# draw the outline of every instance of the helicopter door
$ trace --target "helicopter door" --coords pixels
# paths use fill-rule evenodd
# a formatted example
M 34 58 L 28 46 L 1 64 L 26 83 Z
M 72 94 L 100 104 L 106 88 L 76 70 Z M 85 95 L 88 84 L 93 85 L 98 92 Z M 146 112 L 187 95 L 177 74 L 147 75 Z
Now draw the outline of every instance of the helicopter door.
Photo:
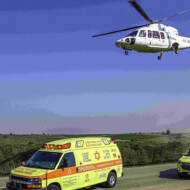
M 146 30 L 140 30 L 139 35 L 139 39 L 138 40 L 140 45 L 144 46 L 146 43 Z
M 154 31 L 152 32 L 152 36 L 153 38 L 151 40 L 151 45 L 156 47 L 161 46 L 161 44 L 160 33 L 158 31 Z
M 148 30 L 148 36 L 146 41 L 148 46 L 151 46 L 152 44 L 152 36 L 153 38 L 152 31 L 150 30 Z
M 156 47 L 157 49 L 157 47 L 162 48 L 167 48 L 168 46 L 168 42 L 166 38 L 166 34 L 163 32 L 154 31 L 148 30 L 148 32 L 147 45 L 150 47 L 154 47 L 152 48 Z
M 166 37 L 166 34 L 164 32 L 160 32 L 161 44 L 162 47 L 167 48 L 169 45 L 168 41 Z

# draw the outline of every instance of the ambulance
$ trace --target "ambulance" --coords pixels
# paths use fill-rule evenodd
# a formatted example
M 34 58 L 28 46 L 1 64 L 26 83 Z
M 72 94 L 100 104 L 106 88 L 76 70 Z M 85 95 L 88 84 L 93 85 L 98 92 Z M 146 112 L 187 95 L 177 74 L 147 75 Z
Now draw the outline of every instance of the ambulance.
M 190 149 L 188 149 L 184 155 L 179 159 L 177 163 L 178 175 L 179 177 L 183 177 L 187 175 L 190 175 Z
M 23 190 L 27 189 L 34 190 L 68 190 L 79 189 L 91 186 L 102 183 L 107 187 L 111 188 L 115 186 L 118 178 L 123 175 L 123 171 L 122 160 L 120 152 L 115 142 L 111 138 L 103 137 L 87 137 L 83 138 L 73 138 L 54 141 L 46 144 L 42 145 L 41 149 L 34 153 L 31 157 L 26 163 L 21 166 L 17 168 L 12 170 L 7 185 L 7 190 Z

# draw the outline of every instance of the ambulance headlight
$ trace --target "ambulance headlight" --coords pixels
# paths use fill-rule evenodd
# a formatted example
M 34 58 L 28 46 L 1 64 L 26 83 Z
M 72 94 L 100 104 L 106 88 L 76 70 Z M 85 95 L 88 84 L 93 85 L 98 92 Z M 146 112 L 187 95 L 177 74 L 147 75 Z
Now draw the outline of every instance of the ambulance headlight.
M 29 178 L 28 181 L 29 183 L 36 184 L 41 184 L 41 178 Z

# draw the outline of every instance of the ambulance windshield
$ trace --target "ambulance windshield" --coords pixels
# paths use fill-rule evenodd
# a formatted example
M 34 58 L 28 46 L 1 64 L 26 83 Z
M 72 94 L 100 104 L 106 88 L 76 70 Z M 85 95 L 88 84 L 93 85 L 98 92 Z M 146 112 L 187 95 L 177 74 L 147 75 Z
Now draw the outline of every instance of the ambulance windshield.
M 37 151 L 27 162 L 25 166 L 26 167 L 38 168 L 45 169 L 54 169 L 56 166 L 62 154 L 60 153 L 53 152 Z

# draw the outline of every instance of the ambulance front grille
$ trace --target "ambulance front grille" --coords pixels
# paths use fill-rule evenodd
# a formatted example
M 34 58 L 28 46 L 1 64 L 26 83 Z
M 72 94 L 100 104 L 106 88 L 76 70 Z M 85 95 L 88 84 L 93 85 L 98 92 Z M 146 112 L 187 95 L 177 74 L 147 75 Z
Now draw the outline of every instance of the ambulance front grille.
M 182 169 L 186 170 L 190 170 L 190 164 L 186 163 L 182 163 L 181 168 L 182 166 Z
M 11 175 L 11 179 L 14 181 L 17 181 L 28 182 L 29 179 L 27 178 L 25 178 L 17 176 Z

